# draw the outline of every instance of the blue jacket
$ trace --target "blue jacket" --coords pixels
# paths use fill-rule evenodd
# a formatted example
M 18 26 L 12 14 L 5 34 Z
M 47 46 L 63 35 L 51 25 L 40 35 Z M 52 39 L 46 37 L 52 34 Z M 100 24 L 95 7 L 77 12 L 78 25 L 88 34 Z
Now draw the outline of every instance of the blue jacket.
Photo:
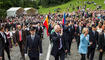
M 80 35 L 80 39 L 79 52 L 81 54 L 87 54 L 89 43 L 89 36 L 88 34 L 85 38 L 84 34 L 82 34 Z

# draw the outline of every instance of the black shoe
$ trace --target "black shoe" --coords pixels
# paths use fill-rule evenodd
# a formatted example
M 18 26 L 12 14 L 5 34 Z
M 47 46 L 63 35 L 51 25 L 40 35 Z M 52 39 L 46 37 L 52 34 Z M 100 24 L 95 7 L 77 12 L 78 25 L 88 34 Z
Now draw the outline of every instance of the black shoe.
M 87 59 L 89 60 L 89 56 L 87 56 Z

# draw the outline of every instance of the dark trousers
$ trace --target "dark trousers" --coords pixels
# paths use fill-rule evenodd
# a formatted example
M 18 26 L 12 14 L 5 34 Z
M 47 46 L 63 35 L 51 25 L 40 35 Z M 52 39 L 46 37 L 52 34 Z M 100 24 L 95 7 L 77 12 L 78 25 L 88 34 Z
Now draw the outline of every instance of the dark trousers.
M 19 42 L 19 46 L 21 54 L 23 60 L 25 60 L 24 51 L 24 46 L 23 42 Z
M 77 45 L 77 50 L 79 47 L 80 41 L 80 37 L 78 37 L 80 36 L 76 37 Z
M 7 46 L 5 45 L 4 49 L 6 52 L 8 56 L 8 59 L 11 60 L 10 55 L 10 50 L 9 46 Z M 4 50 L 3 52 L 3 56 L 2 60 L 6 60 L 5 59 L 4 55 L 5 57 L 4 52 Z
M 30 57 L 29 55 L 29 59 L 32 60 L 39 60 L 39 57 Z
M 99 60 L 102 60 L 103 55 L 105 51 L 105 46 L 102 53 L 101 51 L 99 55 Z
M 88 50 L 87 57 L 89 60 L 93 60 L 94 59 L 95 49 L 95 48 L 88 47 Z
M 11 38 L 8 39 L 9 43 L 9 47 L 12 48 L 12 43 Z
M 62 48 L 61 51 L 60 49 L 55 57 L 55 60 L 65 60 L 65 54 Z
M 70 53 L 71 47 L 72 40 L 71 38 L 68 42 L 68 53 Z
M 100 52 L 99 56 L 99 60 L 103 60 L 102 59 L 104 52 Z
M 40 40 L 41 44 L 42 48 L 43 48 L 42 43 L 43 42 L 42 39 L 43 38 L 40 39 L 41 41 Z M 42 52 L 43 54 L 43 49 L 42 50 L 41 54 Z
M 87 55 L 85 54 L 81 54 L 81 60 L 86 60 L 85 56 Z

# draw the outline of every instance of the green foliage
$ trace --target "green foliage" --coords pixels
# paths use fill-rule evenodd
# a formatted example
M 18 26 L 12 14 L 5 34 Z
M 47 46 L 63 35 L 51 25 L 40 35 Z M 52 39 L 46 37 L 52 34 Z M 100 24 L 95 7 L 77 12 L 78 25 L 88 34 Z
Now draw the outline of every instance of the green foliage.
M 79 6 L 83 7 L 84 6 L 83 2 L 86 1 L 93 1 L 97 4 L 96 5 L 92 4 L 85 4 L 88 6 L 85 8 L 90 8 L 91 10 L 95 10 L 99 4 L 100 6 L 101 4 L 102 8 L 100 8 L 105 10 L 105 6 L 104 1 L 105 0 L 72 0 L 66 3 L 54 6 L 51 6 L 47 8 L 42 6 L 40 6 L 39 13 L 42 14 L 48 14 L 50 9 L 50 13 L 56 13 L 56 11 L 55 10 L 59 8 L 62 9 L 58 12 L 62 13 L 65 12 L 70 12 L 77 11 L 77 7 Z M 74 10 L 72 9 L 75 8 Z M 79 1 L 79 3 L 77 2 Z M 70 5 L 71 3 L 71 7 Z M 68 10 L 69 8 L 69 11 Z
M 65 3 L 71 0 L 40 0 L 41 5 L 44 7 L 55 6 L 60 4 Z

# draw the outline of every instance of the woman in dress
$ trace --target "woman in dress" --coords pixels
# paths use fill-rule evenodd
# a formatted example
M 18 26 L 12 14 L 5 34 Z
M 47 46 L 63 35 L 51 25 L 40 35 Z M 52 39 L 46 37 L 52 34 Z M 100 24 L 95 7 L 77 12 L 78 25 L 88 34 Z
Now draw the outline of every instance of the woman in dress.
M 85 56 L 86 56 L 88 50 L 89 42 L 89 36 L 88 32 L 89 32 L 88 28 L 83 28 L 82 34 L 80 35 L 80 39 L 79 52 L 81 55 L 81 60 L 86 60 Z

